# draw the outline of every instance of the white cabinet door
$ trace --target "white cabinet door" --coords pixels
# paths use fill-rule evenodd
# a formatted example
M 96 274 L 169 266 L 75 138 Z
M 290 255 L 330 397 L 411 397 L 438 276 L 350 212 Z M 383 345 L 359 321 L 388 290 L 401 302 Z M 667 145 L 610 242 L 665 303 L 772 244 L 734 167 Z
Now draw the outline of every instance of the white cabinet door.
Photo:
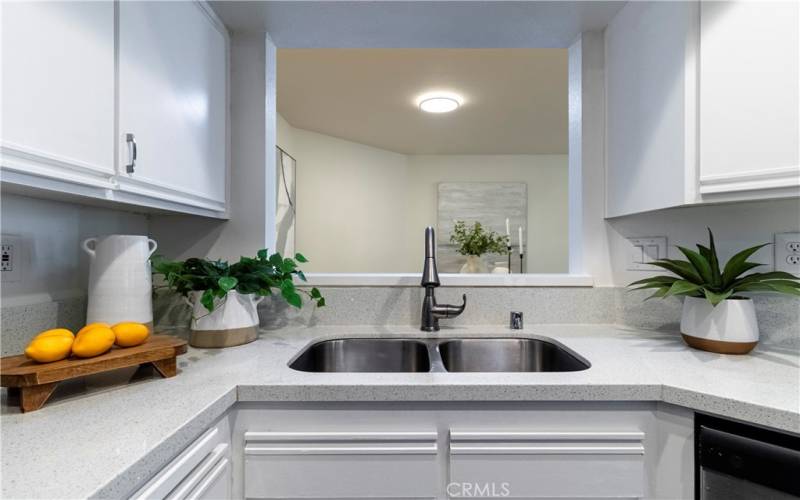
M 628 2 L 610 23 L 605 32 L 606 94 L 606 216 L 612 217 L 682 205 L 695 202 L 696 140 L 696 34 L 698 26 L 698 2 Z
M 194 499 L 229 498 L 232 486 L 230 429 L 227 419 L 223 418 L 220 422 L 213 426 L 190 445 L 134 494 L 129 498 L 139 500 L 164 499 L 176 500 Z M 214 497 L 221 492 L 225 493 Z
M 352 498 L 436 498 L 439 486 L 439 474 L 437 460 L 437 431 L 426 432 L 366 431 L 324 431 L 245 432 L 244 494 L 245 498 Z
M 717 1 L 701 3 L 700 85 L 700 191 L 703 195 L 761 190 L 761 197 L 771 197 L 769 190 L 800 186 L 800 127 L 798 118 L 800 105 L 800 3 L 791 1 Z
M 110 2 L 3 2 L 1 38 L 2 58 L 2 112 L 1 137 L 4 180 L 8 179 L 7 173 L 27 175 L 36 178 L 73 182 L 91 186 L 112 188 L 110 179 L 114 174 L 114 4 Z
M 570 429 L 563 431 L 477 431 L 450 430 L 450 481 L 447 492 L 452 496 L 499 496 L 511 498 L 639 498 L 645 495 L 645 433 L 635 429 L 628 432 L 578 431 Z
M 119 151 L 120 189 L 134 194 L 212 210 L 224 210 L 226 197 L 227 38 L 223 28 L 217 25 L 204 5 L 197 2 L 119 2 Z M 137 144 L 135 165 L 129 173 L 125 167 L 131 163 L 132 148 L 127 141 L 127 134 L 133 134 Z

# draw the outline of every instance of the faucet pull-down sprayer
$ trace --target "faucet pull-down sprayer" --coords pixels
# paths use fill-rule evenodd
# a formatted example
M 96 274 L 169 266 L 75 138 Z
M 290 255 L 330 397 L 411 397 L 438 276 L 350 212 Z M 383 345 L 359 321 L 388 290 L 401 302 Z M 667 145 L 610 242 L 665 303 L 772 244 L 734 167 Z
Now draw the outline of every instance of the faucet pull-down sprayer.
M 423 271 L 422 275 L 421 286 L 425 288 L 425 296 L 423 299 L 421 319 L 421 330 L 426 331 L 439 331 L 439 318 L 450 318 L 455 317 L 461 314 L 465 308 L 466 304 L 466 294 L 463 295 L 463 302 L 460 306 L 444 304 L 437 304 L 435 296 L 435 288 L 440 285 L 436 263 L 436 252 L 435 233 L 433 228 L 429 226 L 425 230 L 425 258 Z

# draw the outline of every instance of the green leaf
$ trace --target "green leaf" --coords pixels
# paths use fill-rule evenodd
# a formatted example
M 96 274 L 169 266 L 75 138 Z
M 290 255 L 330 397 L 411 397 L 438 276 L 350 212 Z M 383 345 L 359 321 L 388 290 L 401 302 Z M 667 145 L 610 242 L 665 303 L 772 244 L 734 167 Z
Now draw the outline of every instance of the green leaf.
M 704 257 L 697 252 L 684 247 L 678 246 L 677 248 L 685 255 L 697 273 L 703 280 L 706 283 L 713 284 L 712 272 L 710 264 Z
M 219 287 L 227 293 L 229 291 L 236 287 L 238 283 L 238 279 L 230 276 L 226 276 L 218 279 L 218 283 Z
M 707 260 L 711 268 L 712 284 L 716 287 L 722 286 L 722 279 L 719 266 L 719 262 L 715 246 L 713 234 L 709 227 L 708 229 L 707 227 L 709 236 L 709 257 Z
M 773 282 L 766 282 L 764 284 L 770 287 L 775 291 L 781 293 L 791 295 L 800 296 L 800 291 L 797 287 L 791 286 L 785 284 Z
M 710 290 L 706 288 L 703 289 L 706 299 L 714 306 L 715 306 L 732 295 L 734 290 L 729 290 L 725 292 L 721 293 L 717 293 Z
M 663 259 L 652 262 L 652 265 L 660 267 L 674 273 L 684 279 L 697 284 L 703 284 L 704 282 L 692 265 L 688 262 L 684 261 L 668 259 Z
M 316 303 L 317 307 L 324 307 L 326 304 L 324 297 L 320 297 L 317 301 Z
M 307 279 L 303 272 L 298 270 L 295 271 L 295 273 L 301 281 L 306 282 L 307 280 Z
M 669 290 L 669 289 L 670 288 L 665 286 L 660 288 L 654 293 L 645 299 L 644 300 L 646 301 L 655 298 L 664 298 Z
M 662 276 L 656 276 L 635 281 L 627 285 L 629 287 L 641 284 L 645 284 L 664 283 L 670 284 L 679 279 L 673 276 L 660 275 Z
M 799 278 L 789 273 L 781 271 L 773 271 L 775 272 L 761 273 L 753 273 L 736 280 L 729 287 L 737 287 L 744 284 L 750 283 L 761 282 L 769 280 L 781 279 L 792 280 L 798 280 Z
M 268 256 L 268 250 L 266 249 L 259 249 L 257 253 L 257 258 L 262 261 L 267 260 Z
M 201 303 L 209 312 L 209 313 L 213 312 L 214 308 L 214 292 L 210 289 L 206 289 L 203 293 L 201 297 Z
M 315 287 L 313 288 L 312 288 L 310 292 L 310 296 L 315 299 L 318 299 L 322 297 L 321 292 Z
M 299 253 L 295 253 L 295 258 L 298 262 L 303 263 L 307 263 L 308 261 L 308 259 L 303 255 Z
M 302 299 L 300 295 L 293 291 L 282 290 L 282 295 L 287 302 L 291 305 L 297 308 L 302 308 Z
M 295 288 L 294 284 L 291 279 L 291 278 L 283 280 L 280 284 L 280 288 L 282 292 L 286 292 L 295 293 Z
M 746 262 L 749 257 L 757 251 L 765 246 L 769 245 L 769 243 L 764 244 L 752 247 L 739 252 L 729 259 L 725 266 L 723 273 L 723 284 L 726 286 L 732 283 L 740 275 L 749 270 L 763 264 L 750 263 Z
M 702 286 L 683 280 L 678 280 L 673 283 L 665 295 L 665 297 L 679 295 L 685 295 L 690 294 L 699 290 Z

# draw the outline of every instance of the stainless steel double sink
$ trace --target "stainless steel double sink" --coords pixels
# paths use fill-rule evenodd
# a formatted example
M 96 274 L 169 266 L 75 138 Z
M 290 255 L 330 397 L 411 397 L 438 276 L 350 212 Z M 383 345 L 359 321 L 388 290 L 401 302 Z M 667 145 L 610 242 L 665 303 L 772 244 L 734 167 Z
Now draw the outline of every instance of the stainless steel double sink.
M 587 370 L 590 364 L 574 352 L 548 339 L 534 338 L 451 338 L 421 339 L 411 338 L 341 338 L 321 341 L 308 346 L 288 365 L 294 370 L 309 372 L 541 372 L 560 372 Z

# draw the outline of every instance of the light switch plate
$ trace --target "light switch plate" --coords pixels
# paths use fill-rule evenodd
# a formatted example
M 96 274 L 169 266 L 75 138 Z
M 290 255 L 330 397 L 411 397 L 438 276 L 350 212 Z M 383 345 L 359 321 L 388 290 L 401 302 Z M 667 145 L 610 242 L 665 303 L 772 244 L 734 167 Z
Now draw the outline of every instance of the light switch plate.
M 0 281 L 5 282 L 17 282 L 21 280 L 22 273 L 21 250 L 22 241 L 20 237 L 11 235 L 5 235 L 0 236 Z
M 800 275 L 800 233 L 794 232 L 788 232 L 775 234 L 774 254 L 775 270 L 786 272 L 796 275 Z
M 628 270 L 652 271 L 658 269 L 650 263 L 656 260 L 662 259 L 667 257 L 667 237 L 643 237 L 641 238 L 627 238 L 630 246 L 626 268 Z

